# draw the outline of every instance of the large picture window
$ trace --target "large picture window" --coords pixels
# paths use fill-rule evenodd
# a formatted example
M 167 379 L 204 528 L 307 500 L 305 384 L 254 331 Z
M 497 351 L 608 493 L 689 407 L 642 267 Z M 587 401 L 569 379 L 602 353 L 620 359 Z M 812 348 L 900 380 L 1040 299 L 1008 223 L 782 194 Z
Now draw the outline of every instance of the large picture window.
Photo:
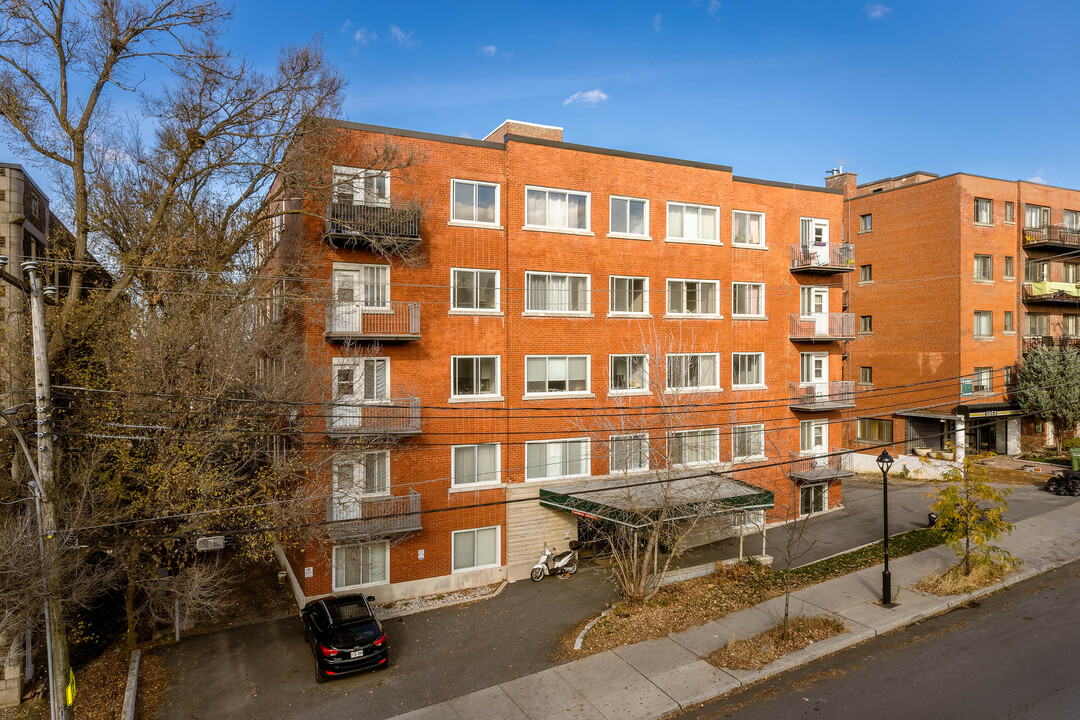
M 668 202 L 668 221 L 667 236 L 668 240 L 708 243 L 718 243 L 719 239 L 718 222 L 718 211 L 717 207 Z
M 526 187 L 526 228 L 541 229 L 587 231 L 590 226 L 589 219 L 590 193 L 555 189 Z
M 526 312 L 584 314 L 589 312 L 589 275 L 580 275 L 526 272 Z
M 667 313 L 673 315 L 702 316 L 713 316 L 718 314 L 718 281 L 667 279 Z
M 485 444 L 454 446 L 452 450 L 452 485 L 456 487 L 495 483 L 500 481 L 499 453 L 500 449 L 499 443 L 489 443 Z
M 457 571 L 499 566 L 499 526 L 458 531 L 452 533 L 452 552 L 453 558 L 452 565 L 453 571 Z
M 372 543 L 336 546 L 333 549 L 333 585 L 335 590 L 389 582 L 389 542 L 376 542 Z
M 718 361 L 718 354 L 709 353 L 707 354 L 668 354 L 667 359 L 667 389 L 672 390 L 698 390 L 719 388 Z
M 499 222 L 498 210 L 499 184 L 460 180 L 452 180 L 452 220 L 456 222 L 497 226 Z
M 668 460 L 670 466 L 712 463 L 719 461 L 719 429 L 695 429 L 671 432 L 668 436 Z
M 584 355 L 576 356 L 526 356 L 526 394 L 582 392 L 589 392 L 589 356 Z
M 531 442 L 526 443 L 526 480 L 533 480 L 549 478 L 585 476 L 589 475 L 589 439 L 572 439 Z

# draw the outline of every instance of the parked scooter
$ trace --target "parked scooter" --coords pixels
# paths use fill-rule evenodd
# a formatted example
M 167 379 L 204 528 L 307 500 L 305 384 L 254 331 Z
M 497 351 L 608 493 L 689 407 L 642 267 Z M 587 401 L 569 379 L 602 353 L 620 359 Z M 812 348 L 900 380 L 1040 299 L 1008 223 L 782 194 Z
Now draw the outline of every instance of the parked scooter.
M 578 568 L 578 558 L 576 548 L 556 555 L 553 548 L 549 549 L 545 547 L 540 558 L 531 571 L 531 579 L 536 582 L 540 581 L 547 575 L 574 574 Z

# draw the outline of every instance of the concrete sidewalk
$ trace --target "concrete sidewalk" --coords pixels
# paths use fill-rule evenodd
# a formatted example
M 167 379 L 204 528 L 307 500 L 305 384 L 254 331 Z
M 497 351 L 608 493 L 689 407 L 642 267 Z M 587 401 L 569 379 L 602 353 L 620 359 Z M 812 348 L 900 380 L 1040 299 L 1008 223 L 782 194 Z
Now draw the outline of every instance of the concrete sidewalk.
M 832 615 L 843 622 L 849 631 L 790 654 L 757 671 L 720 670 L 703 659 L 732 640 L 744 640 L 776 625 L 783 612 L 783 596 L 672 635 L 611 650 L 398 716 L 396 720 L 486 720 L 526 718 L 531 720 L 608 719 L 651 720 L 702 702 L 853 645 L 948 610 L 960 604 L 1080 558 L 1080 502 L 1017 522 L 1014 532 L 999 544 L 1024 563 L 1002 582 L 974 593 L 943 598 L 916 591 L 914 585 L 932 572 L 939 572 L 955 562 L 955 554 L 941 546 L 890 562 L 896 606 L 887 609 L 874 603 L 880 598 L 881 565 L 792 593 L 791 607 L 793 615 Z

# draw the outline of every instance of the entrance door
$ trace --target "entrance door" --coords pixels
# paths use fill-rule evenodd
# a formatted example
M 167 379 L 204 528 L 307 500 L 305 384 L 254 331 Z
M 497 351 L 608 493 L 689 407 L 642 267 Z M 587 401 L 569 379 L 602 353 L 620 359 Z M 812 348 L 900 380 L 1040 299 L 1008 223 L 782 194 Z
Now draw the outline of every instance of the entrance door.
M 803 286 L 800 291 L 800 314 L 802 318 L 813 319 L 814 323 L 814 335 L 819 336 L 829 336 L 828 287 Z
M 801 353 L 800 360 L 800 384 L 804 387 L 812 387 L 814 398 L 820 398 L 827 395 L 829 391 L 828 380 L 829 375 L 828 366 L 828 353 Z
M 800 243 L 805 256 L 809 256 L 814 265 L 828 265 L 830 259 L 828 241 L 828 220 L 815 218 L 800 218 Z
M 388 386 L 389 358 L 335 358 L 333 362 L 334 378 L 334 424 L 345 427 L 362 425 L 364 405 L 373 405 L 389 399 Z
M 817 420 L 809 420 L 800 422 L 800 451 L 803 456 L 815 456 L 814 465 L 819 466 L 828 465 L 828 427 L 826 422 Z
M 390 312 L 390 289 L 389 266 L 377 265 L 365 265 L 349 268 L 335 267 L 333 275 L 334 310 L 331 315 L 333 332 L 363 332 L 363 316 L 366 314 Z

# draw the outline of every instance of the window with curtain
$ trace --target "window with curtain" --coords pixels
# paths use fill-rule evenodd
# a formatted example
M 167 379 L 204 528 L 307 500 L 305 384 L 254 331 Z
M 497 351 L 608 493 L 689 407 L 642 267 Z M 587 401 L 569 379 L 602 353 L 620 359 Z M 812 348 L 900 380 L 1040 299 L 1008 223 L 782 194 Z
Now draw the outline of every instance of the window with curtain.
M 627 435 L 611 435 L 609 439 L 609 471 L 612 473 L 640 471 L 649 469 L 649 443 L 648 436 L 644 434 L 631 434 Z
M 667 359 L 667 389 L 674 390 L 710 389 L 719 387 L 718 366 L 718 354 L 668 354 Z
M 1080 337 L 1080 315 L 1072 314 L 1065 314 L 1062 321 L 1063 333 L 1064 335 L 1072 337 Z
M 733 426 L 732 432 L 733 461 L 764 458 L 764 424 L 759 424 Z
M 586 476 L 590 474 L 589 465 L 589 439 L 573 439 L 530 442 L 526 442 L 526 464 L 525 475 L 527 480 L 562 477 Z
M 453 469 L 452 474 L 452 486 L 456 487 L 500 482 L 499 453 L 500 447 L 498 443 L 483 444 L 454 446 L 452 452 Z
M 760 246 L 764 245 L 764 213 L 737 211 L 733 211 L 732 242 L 738 244 Z
M 1040 228 L 1050 226 L 1050 208 L 1041 206 L 1027 204 L 1025 207 L 1025 227 L 1030 228 Z
M 667 207 L 668 213 L 667 236 L 668 240 L 714 243 L 719 242 L 718 225 L 718 211 L 717 207 L 669 202 Z
M 763 299 L 764 293 L 764 283 L 747 283 L 737 282 L 732 284 L 733 307 L 732 312 L 733 316 L 755 316 L 759 317 L 764 315 Z
M 527 272 L 526 277 L 526 311 L 538 312 L 583 314 L 589 312 L 589 276 L 564 274 Z
M 714 463 L 719 460 L 719 429 L 694 429 L 670 432 L 668 436 L 668 466 Z
M 334 581 L 333 585 L 335 590 L 358 586 L 389 582 L 389 543 L 384 542 L 336 546 L 333 549 Z
M 975 198 L 974 203 L 974 223 L 991 225 L 993 221 L 992 206 L 992 201 L 988 199 Z
M 974 335 L 977 337 L 989 337 L 993 335 L 992 326 L 992 311 L 974 311 Z
M 974 257 L 973 278 L 977 280 L 993 281 L 992 262 L 992 256 L 977 254 Z
M 589 356 L 584 355 L 576 356 L 526 356 L 526 394 L 585 392 L 589 391 Z
M 978 392 L 988 392 L 992 390 L 992 380 L 993 372 L 991 367 L 975 367 L 973 375 L 973 391 Z
M 526 223 L 527 227 L 589 231 L 589 193 L 529 187 L 526 190 Z
M 499 564 L 499 527 L 483 528 L 457 531 L 452 534 L 452 548 L 453 560 L 452 565 L 454 571 L 496 566 Z
M 647 295 L 648 277 L 636 277 L 610 276 L 610 282 L 609 313 L 643 314 L 648 312 Z
M 732 388 L 743 386 L 761 386 L 765 384 L 763 371 L 764 359 L 764 353 L 732 353 Z
M 1044 313 L 1027 313 L 1026 320 L 1027 325 L 1025 334 L 1028 336 L 1045 336 L 1049 335 L 1049 315 Z

